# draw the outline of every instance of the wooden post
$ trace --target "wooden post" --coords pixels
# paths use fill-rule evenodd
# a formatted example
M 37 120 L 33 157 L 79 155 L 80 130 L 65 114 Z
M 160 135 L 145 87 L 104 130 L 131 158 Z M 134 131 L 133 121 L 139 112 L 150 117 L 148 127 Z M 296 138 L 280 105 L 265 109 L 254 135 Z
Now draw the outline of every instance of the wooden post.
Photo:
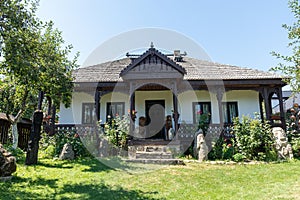
M 131 95 L 130 100 L 130 116 L 133 122 L 133 127 L 134 125 L 134 123 L 136 119 L 135 108 L 135 94 L 134 91 Z M 134 131 L 134 126 L 133 129 Z
M 284 113 L 283 102 L 282 90 L 283 89 L 279 88 L 278 87 L 277 94 L 279 100 L 280 116 L 282 127 L 285 131 L 286 129 L 285 117 Z
M 266 115 L 266 120 L 270 122 L 271 118 L 272 111 L 271 110 L 271 99 L 269 95 L 270 95 L 268 88 L 263 88 L 262 95 L 262 96 L 264 100 L 265 109 Z
M 43 91 L 39 91 L 38 100 L 38 110 L 42 110 L 42 104 L 44 97 L 44 92 Z
M 260 92 L 259 95 L 259 102 L 260 116 L 263 123 L 265 121 L 265 117 L 264 116 L 262 102 L 263 104 L 263 98 Z
M 56 114 L 56 107 L 54 104 L 52 107 L 52 112 L 50 126 L 50 134 L 49 135 L 51 136 L 55 134 L 55 128 Z
M 136 115 L 132 113 L 134 112 L 132 111 L 135 111 L 135 90 L 133 84 L 133 82 L 130 82 L 129 85 L 129 93 L 130 97 L 129 98 L 129 105 L 130 103 L 129 113 L 130 122 L 129 129 L 129 134 L 130 136 L 134 136 L 135 124 L 135 119 Z
M 34 112 L 33 117 L 32 130 L 31 128 L 30 139 L 28 145 L 28 147 L 25 164 L 28 165 L 33 165 L 37 164 L 38 160 L 38 153 L 39 145 L 39 141 L 41 137 L 40 135 L 41 131 L 41 127 L 43 118 L 43 112 L 40 110 L 38 110 Z
M 216 95 L 218 103 L 219 117 L 220 123 L 220 127 L 223 128 L 224 122 L 223 116 L 222 105 L 222 100 L 224 92 L 218 89 L 217 88 L 217 93 Z
M 100 119 L 100 104 L 101 96 L 101 92 L 97 89 L 95 93 L 95 106 L 96 118 L 98 122 Z
M 48 104 L 48 108 L 47 115 L 51 115 L 52 105 L 52 101 L 51 97 L 47 97 Z M 40 108 L 40 110 L 41 110 L 41 109 Z
M 173 92 L 173 108 L 174 106 L 173 115 L 175 130 L 176 138 L 177 140 L 177 133 L 179 128 L 178 123 L 179 118 L 178 107 L 178 101 L 177 97 Z

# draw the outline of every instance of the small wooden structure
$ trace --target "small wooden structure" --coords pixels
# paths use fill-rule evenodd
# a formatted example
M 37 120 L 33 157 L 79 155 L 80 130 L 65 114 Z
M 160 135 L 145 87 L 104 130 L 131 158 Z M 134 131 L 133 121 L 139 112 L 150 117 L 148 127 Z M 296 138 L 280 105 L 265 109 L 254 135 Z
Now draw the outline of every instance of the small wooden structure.
M 22 149 L 22 150 L 26 150 L 28 146 L 28 142 L 31 129 L 31 124 L 32 124 L 31 120 L 23 118 L 23 120 L 22 118 L 18 124 L 17 124 L 19 136 L 18 139 L 18 147 Z M 7 144 L 9 141 L 11 137 L 9 136 L 9 132 L 11 125 L 6 116 L 6 114 L 2 113 L 0 113 L 0 143 L 5 144 Z

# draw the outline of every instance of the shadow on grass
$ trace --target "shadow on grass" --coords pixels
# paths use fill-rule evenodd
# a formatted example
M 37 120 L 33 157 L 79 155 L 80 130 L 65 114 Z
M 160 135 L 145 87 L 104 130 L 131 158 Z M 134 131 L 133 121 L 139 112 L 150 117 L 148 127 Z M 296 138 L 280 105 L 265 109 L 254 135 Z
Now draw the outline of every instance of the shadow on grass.
M 54 160 L 44 159 L 40 159 L 37 166 L 42 166 L 48 168 L 49 168 L 70 169 L 76 167 L 76 165 L 80 165 L 87 166 L 88 168 L 81 171 L 95 172 L 104 171 L 108 171 L 113 170 L 112 168 L 108 167 L 100 162 L 96 159 L 90 158 L 77 158 L 79 159 L 71 160 Z
M 114 170 L 113 168 L 109 167 L 98 160 L 94 158 L 85 158 L 83 159 L 79 159 L 75 161 L 77 163 L 81 165 L 84 165 L 88 167 L 88 168 L 81 171 L 85 172 L 92 172 L 109 171 Z
M 107 199 L 111 200 L 116 199 L 129 199 L 127 200 L 136 199 L 141 199 L 150 200 L 163 199 L 161 198 L 155 198 L 152 196 L 158 194 L 158 192 L 144 192 L 140 190 L 128 190 L 123 188 L 119 186 L 113 187 L 108 185 L 103 182 L 96 184 L 97 183 L 89 184 L 82 183 L 72 184 L 66 184 L 62 187 L 58 188 L 56 183 L 59 179 L 46 179 L 39 177 L 34 179 L 30 178 L 12 177 L 14 178 L 10 181 L 0 183 L 0 199 L 6 200 L 15 199 Z M 45 191 L 45 185 L 53 190 L 50 191 Z
M 38 166 L 41 166 L 49 168 L 53 168 L 68 169 L 73 168 L 73 166 L 69 165 L 68 164 L 68 163 L 61 161 L 63 162 L 56 162 L 58 161 L 52 162 L 47 161 L 49 162 L 41 161 L 39 161 L 38 164 Z
M 3 182 L 2 184 L 0 181 L 0 199 L 36 199 L 47 198 L 47 196 L 48 195 L 33 191 L 41 190 L 41 192 L 45 186 L 50 187 L 55 189 L 57 186 L 56 181 L 57 183 L 58 179 L 45 179 L 41 177 L 36 177 L 35 179 L 31 178 L 26 178 L 15 176 L 14 176 L 11 181 Z
M 59 198 L 64 199 L 75 197 L 77 197 L 80 199 L 105 199 L 112 200 L 114 199 L 119 200 L 126 199 L 130 200 L 137 199 L 154 200 L 159 199 L 163 200 L 162 198 L 158 198 L 150 197 L 156 194 L 158 194 L 158 192 L 144 192 L 140 190 L 127 190 L 119 186 L 120 187 L 113 188 L 109 186 L 104 183 L 96 184 L 98 185 L 92 184 L 86 184 L 82 183 L 80 184 L 68 185 L 64 185 L 63 190 L 58 195 Z

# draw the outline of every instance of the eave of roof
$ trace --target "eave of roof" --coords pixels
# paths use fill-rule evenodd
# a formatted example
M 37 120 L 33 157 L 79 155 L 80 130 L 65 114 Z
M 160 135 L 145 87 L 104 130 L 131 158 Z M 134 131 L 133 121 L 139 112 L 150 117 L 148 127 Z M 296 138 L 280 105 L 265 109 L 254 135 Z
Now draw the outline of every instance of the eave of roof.
M 217 63 L 186 57 L 184 57 L 183 62 L 176 62 L 185 70 L 186 74 L 184 74 L 184 80 L 192 81 L 193 80 L 252 80 L 267 79 L 267 80 L 288 78 L 275 73 L 267 72 L 255 69 L 241 67 Z M 74 83 L 91 82 L 95 83 L 102 82 L 121 82 L 124 80 L 119 76 L 123 70 L 130 66 L 131 62 L 131 58 L 125 58 L 117 60 L 111 61 L 95 65 L 82 68 L 75 70 L 73 74 L 75 78 Z

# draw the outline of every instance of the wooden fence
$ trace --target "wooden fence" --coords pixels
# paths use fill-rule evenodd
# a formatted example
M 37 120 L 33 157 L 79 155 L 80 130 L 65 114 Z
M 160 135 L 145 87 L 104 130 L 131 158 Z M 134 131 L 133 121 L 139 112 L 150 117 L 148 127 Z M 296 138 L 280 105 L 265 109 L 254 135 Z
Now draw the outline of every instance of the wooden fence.
M 9 121 L 5 120 L 7 119 L 1 119 L 0 117 L 0 143 L 5 144 L 7 143 L 9 139 L 8 135 L 10 127 L 10 125 Z
M 23 150 L 27 150 L 29 138 L 31 130 L 31 124 L 32 124 L 31 120 L 26 119 L 22 119 L 17 125 L 19 137 L 18 138 L 18 147 L 22 149 Z M 0 143 L 5 144 L 6 144 L 12 141 L 11 140 L 12 136 L 9 135 L 10 131 L 11 124 L 4 115 L 3 113 L 0 113 Z

